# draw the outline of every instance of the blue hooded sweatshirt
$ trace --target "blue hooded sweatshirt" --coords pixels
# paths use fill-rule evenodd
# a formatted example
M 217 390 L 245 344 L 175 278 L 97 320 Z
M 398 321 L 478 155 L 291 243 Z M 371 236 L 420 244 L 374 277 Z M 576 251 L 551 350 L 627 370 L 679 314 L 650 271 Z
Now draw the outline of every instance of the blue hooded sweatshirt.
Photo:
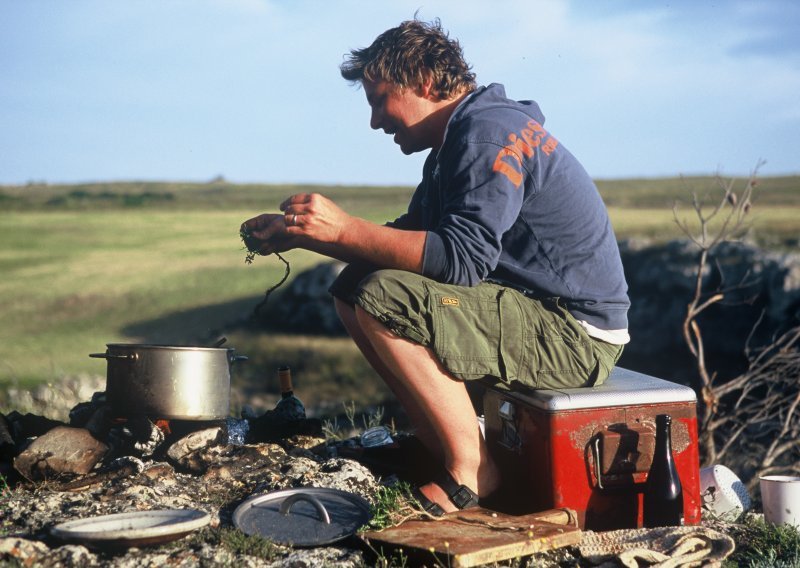
M 573 155 L 543 127 L 544 117 L 535 101 L 509 101 L 501 84 L 478 88 L 456 108 L 449 121 L 442 147 L 429 153 L 423 169 L 423 178 L 412 198 L 407 212 L 390 225 L 400 228 L 427 231 L 423 262 L 423 275 L 441 282 L 471 287 L 484 280 L 497 282 L 523 291 L 536 298 L 559 298 L 573 316 L 603 330 L 627 329 L 627 311 L 630 304 L 618 246 L 604 204 L 591 178 Z

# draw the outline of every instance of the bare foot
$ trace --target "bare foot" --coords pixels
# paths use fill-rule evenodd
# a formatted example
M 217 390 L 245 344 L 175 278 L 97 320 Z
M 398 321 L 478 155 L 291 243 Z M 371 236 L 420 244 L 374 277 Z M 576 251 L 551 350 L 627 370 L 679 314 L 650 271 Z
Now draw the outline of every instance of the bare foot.
M 438 505 L 447 513 L 458 510 L 456 506 L 450 500 L 448 496 L 440 486 L 434 482 L 431 482 L 419 488 L 420 492 L 431 501 Z
M 469 482 L 465 483 L 462 482 L 462 477 L 458 475 L 449 474 L 454 486 L 448 488 L 447 486 L 443 487 L 437 482 L 431 482 L 420 487 L 419 490 L 427 499 L 437 504 L 447 513 L 458 510 L 458 507 L 452 501 L 446 490 L 454 491 L 455 487 L 462 484 L 467 487 L 481 499 L 489 496 L 495 492 L 500 486 L 500 474 L 499 470 L 492 460 L 484 460 L 477 475 L 479 491 L 475 491 Z M 474 475 L 471 479 L 475 479 Z

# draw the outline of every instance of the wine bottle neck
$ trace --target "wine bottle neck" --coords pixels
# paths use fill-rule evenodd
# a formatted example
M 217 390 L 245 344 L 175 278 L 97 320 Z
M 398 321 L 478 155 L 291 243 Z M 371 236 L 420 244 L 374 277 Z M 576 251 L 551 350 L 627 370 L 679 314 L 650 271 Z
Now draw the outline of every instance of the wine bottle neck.
M 668 416 L 658 416 L 656 422 L 656 431 L 655 450 L 657 455 L 671 454 L 672 445 L 671 442 L 671 418 Z
M 283 397 L 290 396 L 293 391 L 293 387 L 292 383 L 291 372 L 288 367 L 281 367 L 278 371 L 279 378 L 280 384 L 280 389 Z

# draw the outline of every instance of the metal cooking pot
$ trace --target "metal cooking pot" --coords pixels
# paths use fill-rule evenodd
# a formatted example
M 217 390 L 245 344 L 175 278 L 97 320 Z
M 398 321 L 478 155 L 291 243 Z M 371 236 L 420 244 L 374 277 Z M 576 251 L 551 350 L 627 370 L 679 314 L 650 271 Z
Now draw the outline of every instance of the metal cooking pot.
M 191 420 L 214 420 L 226 418 L 229 414 L 230 396 L 230 368 L 234 362 L 247 360 L 246 356 L 235 356 L 233 348 L 195 347 L 137 344 L 107 344 L 107 353 L 95 353 L 88 356 L 107 359 L 106 398 L 113 411 L 120 417 L 142 415 L 157 418 Z

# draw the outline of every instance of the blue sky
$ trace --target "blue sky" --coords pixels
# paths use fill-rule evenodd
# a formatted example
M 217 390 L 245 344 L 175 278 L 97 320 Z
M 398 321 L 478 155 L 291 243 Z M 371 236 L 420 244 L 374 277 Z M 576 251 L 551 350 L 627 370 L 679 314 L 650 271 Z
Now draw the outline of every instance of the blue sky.
M 362 91 L 342 80 L 337 69 L 347 51 L 370 44 L 377 34 L 415 15 L 427 20 L 438 16 L 451 35 L 459 39 L 480 83 L 503 82 L 510 97 L 538 101 L 547 117 L 547 128 L 580 159 L 594 178 L 650 177 L 701 174 L 747 175 L 759 159 L 767 160 L 760 175 L 800 174 L 800 1 L 764 1 L 424 0 L 185 0 L 0 0 L 0 184 L 127 180 L 204 181 L 219 175 L 236 182 L 352 184 L 416 184 L 424 155 L 404 156 L 387 135 L 369 129 L 369 110 Z

